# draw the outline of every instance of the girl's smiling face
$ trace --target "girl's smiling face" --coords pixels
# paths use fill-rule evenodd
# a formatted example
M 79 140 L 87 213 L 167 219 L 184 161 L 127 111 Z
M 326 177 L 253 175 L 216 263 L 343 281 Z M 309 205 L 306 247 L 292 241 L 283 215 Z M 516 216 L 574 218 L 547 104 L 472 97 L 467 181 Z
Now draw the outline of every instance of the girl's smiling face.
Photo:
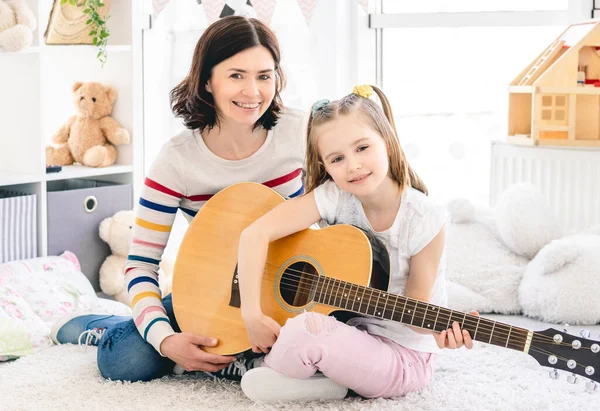
M 327 172 L 339 188 L 360 197 L 372 194 L 386 179 L 390 179 L 389 174 L 389 157 L 386 145 L 382 137 L 362 120 L 358 114 L 351 113 L 337 118 L 319 126 L 317 130 L 317 143 L 319 154 Z

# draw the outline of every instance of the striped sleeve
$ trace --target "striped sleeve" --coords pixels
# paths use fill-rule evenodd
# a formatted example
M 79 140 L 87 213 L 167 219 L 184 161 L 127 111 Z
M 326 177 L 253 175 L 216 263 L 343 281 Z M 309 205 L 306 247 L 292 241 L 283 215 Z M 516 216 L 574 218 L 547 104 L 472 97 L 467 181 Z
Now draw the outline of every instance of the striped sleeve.
M 166 314 L 158 281 L 158 266 L 167 243 L 176 214 L 185 192 L 183 177 L 178 168 L 180 163 L 178 154 L 168 143 L 162 149 L 149 171 L 144 183 L 139 201 L 136 207 L 133 237 L 125 270 L 125 278 L 135 323 L 142 337 L 160 353 L 160 344 L 167 337 L 175 333 Z

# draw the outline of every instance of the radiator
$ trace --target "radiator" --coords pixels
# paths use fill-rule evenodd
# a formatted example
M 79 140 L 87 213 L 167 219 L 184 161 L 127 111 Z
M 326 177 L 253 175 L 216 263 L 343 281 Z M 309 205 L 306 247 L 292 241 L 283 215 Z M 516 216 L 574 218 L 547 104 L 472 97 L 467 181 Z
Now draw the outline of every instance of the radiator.
M 600 148 L 575 148 L 528 146 L 518 146 L 500 142 L 493 142 L 491 152 L 490 205 L 495 206 L 500 196 L 507 187 L 517 182 L 531 182 L 542 192 L 553 209 L 566 233 L 576 232 L 600 223 Z

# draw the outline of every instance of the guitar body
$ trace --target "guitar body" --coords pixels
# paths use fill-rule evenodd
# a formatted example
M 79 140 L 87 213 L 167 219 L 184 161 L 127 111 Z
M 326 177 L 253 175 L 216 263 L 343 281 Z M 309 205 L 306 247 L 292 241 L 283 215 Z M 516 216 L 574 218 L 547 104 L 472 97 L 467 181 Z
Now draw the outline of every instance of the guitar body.
M 211 198 L 200 210 L 189 227 L 180 247 L 174 268 L 173 285 L 173 303 L 175 315 L 182 331 L 220 338 L 217 347 L 204 347 L 206 351 L 226 355 L 240 353 L 251 348 L 241 314 L 237 276 L 237 264 L 239 237 L 242 231 L 258 218 L 285 200 L 275 191 L 262 185 L 254 183 L 240 183 L 224 189 Z M 270 244 L 263 277 L 261 301 L 263 312 L 282 325 L 289 319 L 306 310 L 328 315 L 339 309 L 315 302 L 312 293 L 317 276 L 325 275 L 352 283 L 387 290 L 389 266 L 386 252 L 379 253 L 383 247 L 376 247 L 377 253 L 373 254 L 370 240 L 365 233 L 350 225 L 337 225 L 318 230 L 308 229 L 281 239 Z

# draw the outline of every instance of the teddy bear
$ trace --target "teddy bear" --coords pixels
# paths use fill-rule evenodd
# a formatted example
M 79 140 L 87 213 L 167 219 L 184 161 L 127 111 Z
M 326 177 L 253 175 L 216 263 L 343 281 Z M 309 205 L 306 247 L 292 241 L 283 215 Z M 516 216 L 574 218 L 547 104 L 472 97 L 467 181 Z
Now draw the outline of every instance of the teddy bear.
M 105 167 L 114 164 L 117 156 L 115 145 L 128 144 L 130 140 L 129 132 L 118 124 L 110 115 L 117 95 L 115 89 L 96 82 L 76 82 L 73 86 L 73 98 L 76 109 L 79 114 L 70 118 L 52 137 L 52 141 L 55 145 L 46 147 L 46 164 L 63 166 L 78 163 L 91 167 Z
M 99 230 L 100 238 L 108 244 L 111 250 L 112 254 L 107 257 L 100 268 L 99 277 L 100 287 L 103 292 L 109 296 L 129 306 L 130 302 L 124 276 L 123 270 L 126 263 L 133 234 L 133 228 L 135 220 L 134 210 L 122 210 L 105 219 L 100 223 Z M 162 295 L 165 296 L 170 293 L 172 280 L 172 262 L 165 260 L 160 263 L 161 271 L 159 274 L 159 285 Z
M 551 214 L 544 198 L 533 185 L 524 183 L 511 186 L 504 191 L 495 207 L 476 207 L 464 198 L 450 201 L 447 206 L 452 220 L 447 229 L 446 261 L 446 271 L 449 308 L 464 311 L 476 310 L 482 313 L 516 314 L 521 312 L 518 290 L 531 258 L 548 242 L 561 236 L 557 218 Z
M 24 0 L 0 0 L 0 49 L 13 52 L 22 50 L 30 46 L 33 40 L 33 32 L 36 28 L 37 23 L 34 14 Z

